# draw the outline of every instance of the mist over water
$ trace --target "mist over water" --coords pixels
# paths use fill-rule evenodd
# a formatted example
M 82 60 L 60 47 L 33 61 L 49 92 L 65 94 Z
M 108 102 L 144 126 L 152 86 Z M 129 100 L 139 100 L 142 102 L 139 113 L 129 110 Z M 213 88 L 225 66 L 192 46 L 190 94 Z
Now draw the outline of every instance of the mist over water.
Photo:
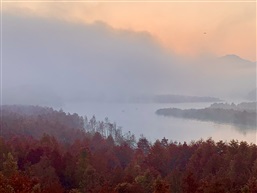
M 223 140 L 228 142 L 233 139 L 243 140 L 249 142 L 256 143 L 256 129 L 251 129 L 251 130 L 234 126 L 227 124 L 221 124 L 210 122 L 206 122 L 194 120 L 170 117 L 159 116 L 155 114 L 156 109 L 173 107 L 171 108 L 192 109 L 190 108 L 199 109 L 208 107 L 213 103 L 190 103 L 168 104 L 142 104 L 120 103 L 71 103 L 64 106 L 62 110 L 72 113 L 78 112 L 81 116 L 87 115 L 90 119 L 94 114 L 98 120 L 104 120 L 107 116 L 110 122 L 116 122 L 117 126 L 122 126 L 124 133 L 130 131 L 136 135 L 137 139 L 143 134 L 146 137 L 151 141 L 155 141 L 157 139 L 161 139 L 164 137 L 170 140 L 181 142 L 187 142 L 194 141 L 211 137 L 216 141 Z
M 155 116 L 155 111 L 160 108 L 174 107 L 185 108 L 197 108 L 210 106 L 205 103 L 183 104 L 170 104 L 128 103 L 131 99 L 156 95 L 169 94 L 218 97 L 222 99 L 246 100 L 249 93 L 256 89 L 256 64 L 229 53 L 225 56 L 220 57 L 208 55 L 204 55 L 195 59 L 178 56 L 160 46 L 153 36 L 146 32 L 137 32 L 126 30 L 115 29 L 102 22 L 98 22 L 90 24 L 70 23 L 59 20 L 14 14 L 3 12 L 3 27 L 3 104 L 22 104 L 50 106 L 63 109 L 64 111 L 78 113 L 89 117 L 95 114 L 98 120 L 103 120 L 106 116 L 112 121 L 123 127 L 124 132 L 130 131 L 138 137 L 141 133 L 153 141 L 164 137 L 182 142 L 211 137 L 216 140 L 222 139 L 227 140 L 234 138 L 251 142 L 256 142 L 256 132 L 243 132 L 239 129 L 228 125 L 166 117 Z

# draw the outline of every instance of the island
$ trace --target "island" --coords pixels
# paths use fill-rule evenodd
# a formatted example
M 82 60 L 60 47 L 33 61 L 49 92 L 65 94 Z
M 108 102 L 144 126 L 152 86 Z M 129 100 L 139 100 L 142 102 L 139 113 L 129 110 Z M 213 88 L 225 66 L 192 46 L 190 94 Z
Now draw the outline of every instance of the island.
M 181 118 L 192 119 L 203 121 L 210 121 L 223 124 L 230 124 L 246 128 L 256 129 L 256 102 L 246 102 L 236 105 L 234 103 L 230 104 L 226 103 L 215 103 L 213 104 L 209 107 L 202 109 L 186 109 L 184 110 L 176 108 L 166 108 L 157 110 L 156 113 L 157 115 L 170 116 Z

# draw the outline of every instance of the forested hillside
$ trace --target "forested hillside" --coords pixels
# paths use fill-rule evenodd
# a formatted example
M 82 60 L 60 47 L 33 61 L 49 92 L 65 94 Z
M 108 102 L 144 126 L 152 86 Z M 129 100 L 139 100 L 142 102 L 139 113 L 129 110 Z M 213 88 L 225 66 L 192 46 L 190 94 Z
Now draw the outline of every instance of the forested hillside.
M 257 193 L 257 145 L 234 140 L 229 142 L 215 142 L 211 139 L 195 141 L 190 143 L 180 143 L 164 138 L 150 143 L 143 135 L 137 141 L 132 133 L 123 134 L 121 128 L 114 123 L 110 123 L 107 118 L 103 121 L 97 121 L 94 116 L 90 119 L 74 114 L 69 114 L 49 108 L 34 106 L 1 106 L 0 169 L 0 192 L 39 193 L 60 192 L 73 193 L 84 192 L 117 193 L 205 193 L 220 193 L 224 192 L 235 193 Z

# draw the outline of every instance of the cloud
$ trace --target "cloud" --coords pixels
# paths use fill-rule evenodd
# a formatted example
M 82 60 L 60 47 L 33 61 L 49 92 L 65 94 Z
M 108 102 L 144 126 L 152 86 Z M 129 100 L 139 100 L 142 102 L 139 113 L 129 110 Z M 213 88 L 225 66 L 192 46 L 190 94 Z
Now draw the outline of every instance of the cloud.
M 71 98 L 75 95 L 81 94 L 81 98 L 89 96 L 102 95 L 106 95 L 106 97 L 113 97 L 113 95 L 132 95 L 152 92 L 162 88 L 162 86 L 166 81 L 167 76 L 171 74 L 166 73 L 174 61 L 153 39 L 148 33 L 136 33 L 128 31 L 118 31 L 101 22 L 86 25 L 63 22 L 55 20 L 43 19 L 27 17 L 18 17 L 11 15 L 5 15 L 3 25 L 3 84 L 5 89 L 19 87 L 25 85 L 30 85 L 39 89 L 41 85 L 51 88 L 61 95 L 67 98 Z
M 48 102 L 52 96 L 54 101 L 59 100 L 65 102 L 71 100 L 119 100 L 144 94 L 178 94 L 223 96 L 231 92 L 231 84 L 236 81 L 232 90 L 252 89 L 252 76 L 247 78 L 248 71 L 244 77 L 242 85 L 238 88 L 238 83 L 243 79 L 235 75 L 238 68 L 221 66 L 216 71 L 208 64 L 210 60 L 186 61 L 163 49 L 149 33 L 115 29 L 100 21 L 92 24 L 73 23 L 47 18 L 32 17 L 24 15 L 16 15 L 4 12 L 3 24 L 3 101 L 7 103 L 15 103 L 19 97 L 30 102 L 32 98 L 39 97 L 38 102 L 41 97 L 48 100 L 42 100 Z M 229 84 L 221 84 L 229 79 Z
M 147 31 L 153 35 L 162 45 L 178 54 L 196 56 L 205 52 L 211 52 L 217 56 L 221 56 L 230 53 L 236 54 L 253 61 L 256 61 L 256 7 L 254 2 L 247 3 L 243 2 L 232 3 L 230 2 L 212 2 L 206 3 L 198 2 L 189 3 L 169 2 L 165 3 L 161 2 L 155 2 L 143 3 L 138 2 L 134 3 L 124 2 L 120 3 L 96 2 L 65 2 L 17 2 L 13 3 L 3 3 L 3 9 L 10 13 L 19 13 L 39 17 L 62 20 L 70 22 L 76 22 L 91 23 L 100 20 L 117 29 L 130 29 L 134 31 Z M 205 36 L 203 32 L 207 32 Z

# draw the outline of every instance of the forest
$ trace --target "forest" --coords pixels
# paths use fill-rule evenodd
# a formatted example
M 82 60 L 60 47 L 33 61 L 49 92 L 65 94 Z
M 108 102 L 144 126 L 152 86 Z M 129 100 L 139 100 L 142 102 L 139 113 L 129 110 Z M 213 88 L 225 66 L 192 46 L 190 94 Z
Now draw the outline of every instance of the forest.
M 96 193 L 206 193 L 257 193 L 257 149 L 256 144 L 250 144 L 244 141 L 232 140 L 228 142 L 222 141 L 215 141 L 211 139 L 186 142 L 178 142 L 165 138 L 154 141 L 149 141 L 142 134 L 138 140 L 131 132 L 123 133 L 122 128 L 106 119 L 102 121 L 97 121 L 95 116 L 89 118 L 52 109 L 47 107 L 33 106 L 6 105 L 1 107 L 0 138 L 0 193 L 8 193 L 85 193 L 89 192 Z

